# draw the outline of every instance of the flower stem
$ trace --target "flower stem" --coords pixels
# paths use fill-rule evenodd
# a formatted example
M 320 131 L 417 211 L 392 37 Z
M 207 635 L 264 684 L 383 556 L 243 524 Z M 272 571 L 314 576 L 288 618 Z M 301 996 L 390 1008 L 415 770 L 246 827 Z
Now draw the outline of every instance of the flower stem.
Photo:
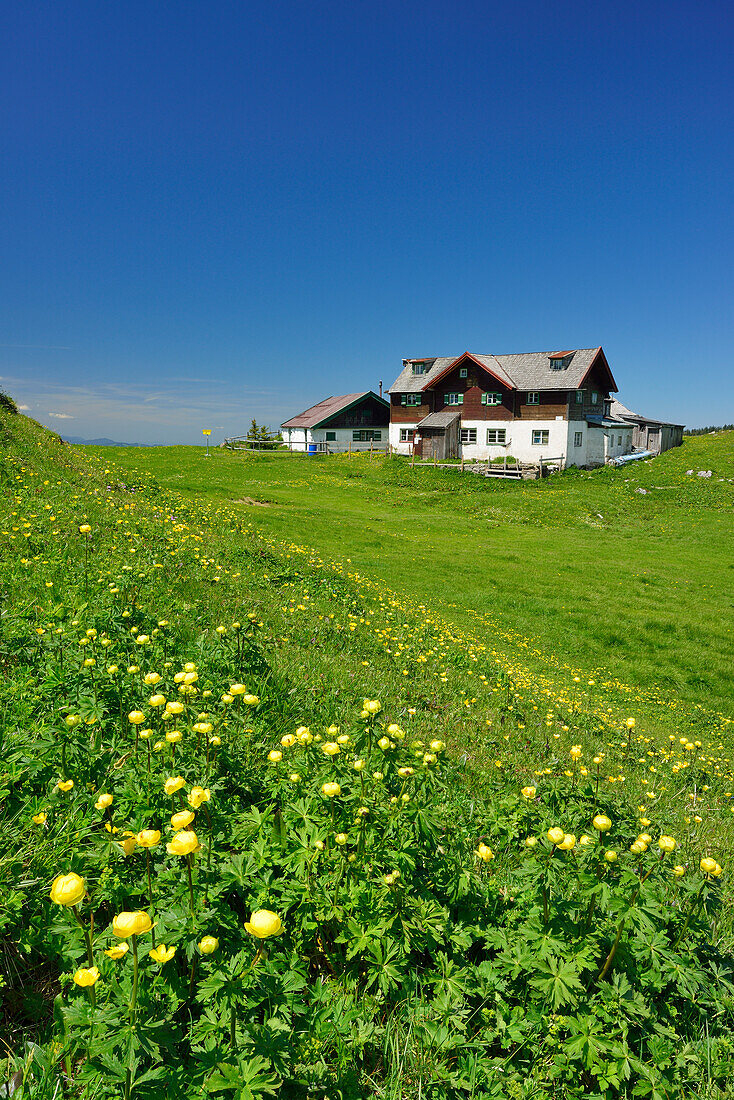
M 150 851 L 146 847 L 146 863 L 148 886 L 149 905 L 154 914 L 154 908 L 152 887 L 150 857 Z M 153 925 L 152 932 L 152 945 L 154 949 L 156 948 L 155 933 L 155 928 Z
M 189 896 L 192 919 L 192 927 L 195 927 L 195 911 L 191 860 L 191 854 L 189 853 L 186 857 L 186 861 L 188 880 Z

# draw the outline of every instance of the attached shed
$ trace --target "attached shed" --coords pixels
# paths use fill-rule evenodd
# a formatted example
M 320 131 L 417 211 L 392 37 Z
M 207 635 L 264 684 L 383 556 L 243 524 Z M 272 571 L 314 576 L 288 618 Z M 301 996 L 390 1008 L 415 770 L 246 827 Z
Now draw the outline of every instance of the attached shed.
M 459 458 L 459 437 L 460 413 L 455 409 L 444 409 L 430 414 L 417 423 L 414 437 L 415 453 L 424 459 L 433 459 L 439 460 Z
M 613 400 L 611 406 L 611 415 L 631 425 L 633 429 L 632 443 L 635 450 L 647 450 L 654 454 L 658 454 L 671 448 L 682 444 L 684 425 L 665 422 L 643 416 L 630 410 L 617 400 Z

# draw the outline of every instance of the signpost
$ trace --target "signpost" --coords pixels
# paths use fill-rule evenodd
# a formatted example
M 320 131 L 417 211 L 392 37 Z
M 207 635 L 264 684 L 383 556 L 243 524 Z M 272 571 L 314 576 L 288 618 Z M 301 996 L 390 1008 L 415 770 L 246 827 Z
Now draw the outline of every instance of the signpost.
M 202 433 L 206 439 L 206 453 L 205 457 L 209 457 L 209 437 L 211 434 L 211 429 L 202 429 Z

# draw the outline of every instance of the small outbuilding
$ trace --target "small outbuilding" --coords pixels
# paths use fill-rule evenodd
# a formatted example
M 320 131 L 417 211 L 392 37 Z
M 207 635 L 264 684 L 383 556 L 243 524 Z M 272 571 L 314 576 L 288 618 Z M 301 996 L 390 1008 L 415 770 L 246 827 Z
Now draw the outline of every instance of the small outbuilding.
M 665 422 L 643 416 L 630 410 L 617 400 L 613 400 L 611 404 L 611 415 L 615 418 L 625 422 L 633 427 L 632 444 L 636 451 L 648 451 L 654 454 L 658 454 L 671 448 L 682 444 L 684 425 Z
M 280 427 L 284 444 L 294 451 L 313 453 L 333 453 L 360 450 L 383 449 L 388 445 L 390 416 L 390 403 L 372 391 L 365 392 L 329 397 L 283 423 Z

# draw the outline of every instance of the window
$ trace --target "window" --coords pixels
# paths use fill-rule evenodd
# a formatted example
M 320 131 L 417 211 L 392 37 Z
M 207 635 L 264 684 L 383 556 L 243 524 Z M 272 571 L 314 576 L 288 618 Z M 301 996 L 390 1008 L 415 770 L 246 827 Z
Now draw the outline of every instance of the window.
M 381 441 L 381 430 L 376 430 L 367 429 L 363 430 L 357 430 L 353 431 L 352 442 Z
M 402 443 L 411 442 L 412 433 L 412 429 L 404 428 L 400 428 L 400 442 Z
M 597 404 L 598 402 L 598 393 L 594 391 L 592 391 L 591 396 L 591 403 L 593 404 Z
M 413 375 L 421 375 L 426 374 L 429 368 L 429 364 L 425 362 L 413 362 L 412 365 L 412 371 Z
M 532 445 L 547 445 L 549 441 L 549 430 L 533 430 L 532 435 Z
M 476 428 L 461 428 L 461 444 L 476 444 L 477 440 L 477 432 Z
M 618 435 L 618 445 L 622 445 L 622 434 Z
M 540 394 L 536 391 L 527 392 L 526 405 L 537 405 L 540 403 L 539 400 Z
M 562 370 L 567 369 L 573 356 L 571 354 L 560 357 L 550 357 L 550 368 L 554 370 Z
M 583 404 L 584 400 L 584 390 L 577 390 L 575 396 L 576 404 Z
M 463 393 L 452 392 L 454 393 L 446 393 L 444 396 L 444 405 L 463 405 Z
M 420 406 L 422 402 L 422 397 L 421 393 L 408 393 L 401 395 L 401 405 L 406 406 Z
M 499 444 L 506 444 L 506 429 L 493 429 L 487 429 L 486 441 L 488 445 Z
M 583 434 L 580 430 L 574 433 L 574 447 L 581 447 L 583 443 Z
M 500 405 L 502 402 L 502 395 L 499 393 L 482 393 L 481 398 L 481 404 L 493 406 L 494 405 Z
M 326 431 L 325 438 L 327 442 L 335 442 L 337 437 L 335 431 Z
M 460 378 L 465 379 L 468 377 L 468 369 L 466 368 L 460 368 L 459 375 Z

